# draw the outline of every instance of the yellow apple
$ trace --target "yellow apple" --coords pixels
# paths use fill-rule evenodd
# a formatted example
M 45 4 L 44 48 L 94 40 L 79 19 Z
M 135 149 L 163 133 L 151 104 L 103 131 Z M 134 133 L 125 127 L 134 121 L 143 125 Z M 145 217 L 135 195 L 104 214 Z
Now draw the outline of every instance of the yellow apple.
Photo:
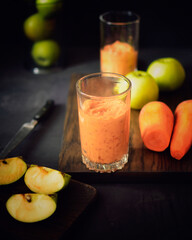
M 131 108 L 139 110 L 140 109 L 148 102 L 158 100 L 159 94 L 159 89 L 157 84 L 154 79 L 151 75 L 144 71 L 138 71 L 140 70 L 132 72 L 131 72 L 126 75 L 126 77 L 130 80 L 132 84 L 131 93 Z

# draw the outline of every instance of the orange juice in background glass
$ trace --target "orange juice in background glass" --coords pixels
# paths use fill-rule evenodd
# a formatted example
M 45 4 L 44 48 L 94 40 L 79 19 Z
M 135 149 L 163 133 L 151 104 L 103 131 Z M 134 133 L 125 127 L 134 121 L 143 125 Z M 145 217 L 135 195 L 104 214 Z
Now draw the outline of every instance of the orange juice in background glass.
M 138 50 L 139 30 L 139 26 L 140 20 L 139 16 L 134 13 L 130 11 L 111 11 L 100 15 L 100 56 L 100 68 L 102 72 L 111 72 L 118 73 L 124 75 L 128 73 L 137 69 Z
M 130 119 L 130 108 L 131 82 L 125 77 L 121 75 L 112 73 L 94 73 L 96 74 L 91 74 L 79 79 L 76 85 L 78 106 L 78 111 L 80 135 L 82 156 L 82 160 L 88 169 L 98 172 L 113 172 L 124 167 L 124 166 L 128 161 L 129 139 Z

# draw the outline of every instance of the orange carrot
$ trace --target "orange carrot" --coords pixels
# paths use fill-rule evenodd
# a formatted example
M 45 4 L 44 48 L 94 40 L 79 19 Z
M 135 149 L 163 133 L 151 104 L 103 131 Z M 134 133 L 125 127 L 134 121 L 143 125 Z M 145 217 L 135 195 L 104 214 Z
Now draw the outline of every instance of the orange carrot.
M 187 153 L 190 148 L 192 144 L 192 99 L 181 102 L 177 107 L 176 107 L 174 115 L 175 115 L 175 123 L 173 131 L 173 133 L 170 146 L 170 152 L 172 157 L 178 160 L 179 160 Z
M 141 136 L 145 146 L 149 149 L 155 151 L 160 152 L 165 150 L 169 145 L 173 128 L 174 122 L 174 116 L 171 110 L 165 103 L 158 101 L 152 101 L 143 106 L 143 107 L 140 112 L 139 117 L 139 124 Z

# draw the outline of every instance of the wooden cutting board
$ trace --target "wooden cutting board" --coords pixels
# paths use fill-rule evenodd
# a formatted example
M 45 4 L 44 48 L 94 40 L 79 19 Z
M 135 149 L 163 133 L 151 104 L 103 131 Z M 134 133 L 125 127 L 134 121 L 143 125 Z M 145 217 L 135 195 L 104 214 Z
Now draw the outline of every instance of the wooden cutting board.
M 140 134 L 138 121 L 139 111 L 137 110 L 131 110 L 130 139 L 129 160 L 123 169 L 114 173 L 106 174 L 96 173 L 87 169 L 81 160 L 81 152 L 79 132 L 77 108 L 77 102 L 75 84 L 78 79 L 84 75 L 81 74 L 73 74 L 71 78 L 65 120 L 64 119 L 63 139 L 59 162 L 59 167 L 62 171 L 70 173 L 73 176 L 78 179 L 89 181 L 101 181 L 105 180 L 114 181 L 130 181 L 134 176 L 134 179 L 151 179 L 155 180 L 164 179 L 172 179 L 176 180 L 182 176 L 182 179 L 186 178 L 188 179 L 192 174 L 192 148 L 181 161 L 176 160 L 171 157 L 169 152 L 169 148 L 163 152 L 159 153 L 148 150 L 143 144 Z M 191 93 L 192 86 L 190 81 L 186 81 L 184 85 L 178 91 L 164 93 L 160 95 L 159 100 L 164 102 L 174 111 L 178 103 L 184 100 L 192 98 Z

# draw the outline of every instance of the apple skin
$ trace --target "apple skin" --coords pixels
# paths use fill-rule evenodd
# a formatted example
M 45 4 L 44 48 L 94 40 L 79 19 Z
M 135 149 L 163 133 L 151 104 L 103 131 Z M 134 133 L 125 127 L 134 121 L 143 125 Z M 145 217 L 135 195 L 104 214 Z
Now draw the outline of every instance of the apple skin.
M 25 21 L 23 26 L 24 32 L 27 37 L 28 38 L 33 41 L 37 41 L 42 40 L 51 36 L 54 30 L 55 26 L 55 20 L 47 20 L 43 18 L 42 17 L 40 14 L 36 13 L 28 17 Z
M 160 91 L 172 91 L 178 89 L 183 83 L 185 79 L 185 72 L 184 68 L 180 62 L 177 59 L 173 58 L 160 58 L 156 60 L 155 60 L 148 66 L 147 71 L 150 75 L 151 74 L 157 83 L 159 87 Z
M 61 11 L 63 5 L 63 1 L 61 0 L 36 0 L 36 7 L 38 11 L 41 15 L 42 17 L 47 18 L 55 17 L 58 13 L 60 11 Z
M 138 70 L 139 71 L 134 71 L 127 74 L 126 77 L 130 80 L 132 84 L 131 93 L 131 108 L 134 109 L 139 110 L 147 103 L 151 101 L 155 101 L 158 100 L 159 94 L 159 90 L 158 86 L 153 77 L 149 74 L 147 72 Z
M 43 41 L 38 41 L 33 44 L 31 52 L 31 55 L 36 64 L 42 67 L 49 67 L 55 64 L 57 61 L 60 55 L 60 47 L 58 43 L 56 41 L 52 40 L 41 40 Z

